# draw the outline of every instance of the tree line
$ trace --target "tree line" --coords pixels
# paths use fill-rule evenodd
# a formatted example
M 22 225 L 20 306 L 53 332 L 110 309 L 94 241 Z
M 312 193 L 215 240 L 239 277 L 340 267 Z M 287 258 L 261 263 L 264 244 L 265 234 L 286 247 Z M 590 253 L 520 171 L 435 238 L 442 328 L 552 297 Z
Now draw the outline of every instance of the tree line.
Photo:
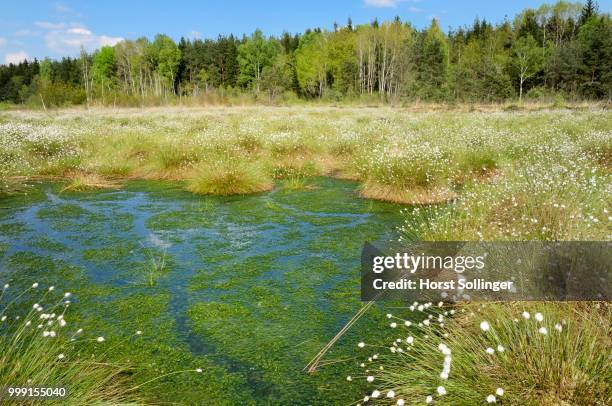
M 312 99 L 338 100 L 362 98 L 390 101 L 417 99 L 437 101 L 470 101 L 492 102 L 524 97 L 537 98 L 559 95 L 570 98 L 611 100 L 612 94 L 612 23 L 609 14 L 599 12 L 596 2 L 589 0 L 584 4 L 562 1 L 524 10 L 512 20 L 494 24 L 477 18 L 472 25 L 444 33 L 435 19 L 427 29 L 419 30 L 397 17 L 393 20 L 354 26 L 350 18 L 344 26 L 334 24 L 333 30 L 310 29 L 294 35 L 285 32 L 279 37 L 267 37 L 259 30 L 240 39 L 232 35 L 209 39 L 181 39 L 178 43 L 162 33 L 152 39 L 123 40 L 114 46 L 105 46 L 91 53 L 82 50 L 80 57 L 57 60 L 28 61 L 0 66 L 0 101 L 48 106 L 87 103 L 135 105 L 165 103 L 184 98 L 216 97 L 222 99 L 244 95 L 270 101 L 293 97 Z

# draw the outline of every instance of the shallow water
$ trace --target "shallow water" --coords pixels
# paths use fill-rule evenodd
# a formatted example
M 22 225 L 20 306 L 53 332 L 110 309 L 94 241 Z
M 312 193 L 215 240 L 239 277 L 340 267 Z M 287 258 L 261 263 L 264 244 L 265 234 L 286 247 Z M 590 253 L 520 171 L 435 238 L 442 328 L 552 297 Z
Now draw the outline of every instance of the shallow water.
M 86 331 L 111 337 L 124 337 L 139 329 L 145 331 L 141 341 L 123 340 L 115 355 L 163 372 L 201 366 L 205 368 L 204 375 L 170 378 L 150 389 L 159 399 L 178 402 L 325 403 L 353 400 L 358 392 L 347 393 L 344 363 L 325 368 L 314 376 L 303 374 L 302 368 L 359 307 L 359 259 L 362 242 L 392 239 L 401 220 L 398 206 L 359 199 L 354 194 L 355 183 L 323 178 L 312 180 L 313 189 L 295 191 L 278 188 L 268 193 L 242 197 L 199 197 L 183 191 L 179 183 L 133 181 L 121 189 L 86 193 L 60 193 L 61 185 L 47 183 L 35 185 L 30 194 L 0 201 L 0 281 L 26 285 L 33 280 L 75 291 L 77 316 Z M 329 353 L 332 359 L 351 354 L 357 339 L 374 328 L 381 309 L 374 309 Z M 153 271 L 152 263 L 164 264 L 163 270 Z

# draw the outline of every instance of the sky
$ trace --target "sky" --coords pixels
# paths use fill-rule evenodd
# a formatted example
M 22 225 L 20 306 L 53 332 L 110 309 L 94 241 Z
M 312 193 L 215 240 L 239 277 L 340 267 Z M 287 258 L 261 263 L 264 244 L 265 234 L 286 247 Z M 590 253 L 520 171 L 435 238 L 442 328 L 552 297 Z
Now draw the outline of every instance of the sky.
M 247 35 L 259 27 L 266 35 L 277 35 L 285 31 L 295 33 L 316 27 L 332 29 L 334 22 L 344 26 L 349 16 L 357 24 L 370 22 L 375 18 L 387 20 L 397 16 L 419 28 L 427 26 L 433 18 L 437 18 L 444 29 L 472 24 L 476 16 L 492 22 L 502 21 L 507 16 L 510 20 L 524 8 L 538 6 L 548 1 L 515 0 L 511 1 L 483 0 L 299 0 L 292 1 L 254 0 L 227 0 L 223 1 L 205 0 L 61 0 L 0 0 L 0 64 L 35 58 L 77 56 L 82 45 L 90 51 L 105 45 L 113 45 L 123 39 L 134 39 L 144 35 L 151 38 L 158 33 L 164 33 L 178 41 L 181 37 L 192 38 L 215 38 L 219 34 Z M 601 0 L 599 4 L 600 11 L 611 12 L 612 0 Z

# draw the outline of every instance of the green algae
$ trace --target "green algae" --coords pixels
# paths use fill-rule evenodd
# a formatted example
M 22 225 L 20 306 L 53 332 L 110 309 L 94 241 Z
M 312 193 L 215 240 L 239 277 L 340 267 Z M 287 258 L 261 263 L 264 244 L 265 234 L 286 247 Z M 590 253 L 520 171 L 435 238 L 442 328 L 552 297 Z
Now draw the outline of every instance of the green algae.
M 92 336 L 105 336 L 114 361 L 134 365 L 134 380 L 141 383 L 167 372 L 191 369 L 188 373 L 169 376 L 142 388 L 144 395 L 157 403 L 206 404 L 333 404 L 353 402 L 355 392 L 345 390 L 347 365 L 340 363 L 326 367 L 311 377 L 301 370 L 362 304 L 359 300 L 359 261 L 362 242 L 393 237 L 393 227 L 400 219 L 398 206 L 358 199 L 354 193 L 355 183 L 313 177 L 307 182 L 315 187 L 295 190 L 280 188 L 268 193 L 242 197 L 198 197 L 185 192 L 181 182 L 129 182 L 120 190 L 60 194 L 57 185 L 38 185 L 32 200 L 12 200 L 0 219 L 0 277 L 24 288 L 33 281 L 71 291 L 78 305 L 72 318 Z M 329 352 L 331 358 L 351 358 L 361 330 L 375 337 L 377 322 L 385 316 L 382 310 L 375 308 Z M 97 352 L 106 348 L 93 342 L 90 351 Z M 150 265 L 161 258 L 165 263 L 161 269 Z

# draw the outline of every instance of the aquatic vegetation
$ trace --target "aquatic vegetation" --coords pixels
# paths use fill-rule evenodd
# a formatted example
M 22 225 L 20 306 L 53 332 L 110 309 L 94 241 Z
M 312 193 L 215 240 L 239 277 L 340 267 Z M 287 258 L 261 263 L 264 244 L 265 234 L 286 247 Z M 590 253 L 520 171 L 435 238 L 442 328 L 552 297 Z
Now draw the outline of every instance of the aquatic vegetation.
M 145 252 L 147 257 L 147 261 L 145 267 L 145 274 L 146 272 L 148 286 L 153 286 L 157 283 L 157 279 L 167 272 L 167 253 L 164 249 L 159 255 L 151 250 L 145 248 Z

